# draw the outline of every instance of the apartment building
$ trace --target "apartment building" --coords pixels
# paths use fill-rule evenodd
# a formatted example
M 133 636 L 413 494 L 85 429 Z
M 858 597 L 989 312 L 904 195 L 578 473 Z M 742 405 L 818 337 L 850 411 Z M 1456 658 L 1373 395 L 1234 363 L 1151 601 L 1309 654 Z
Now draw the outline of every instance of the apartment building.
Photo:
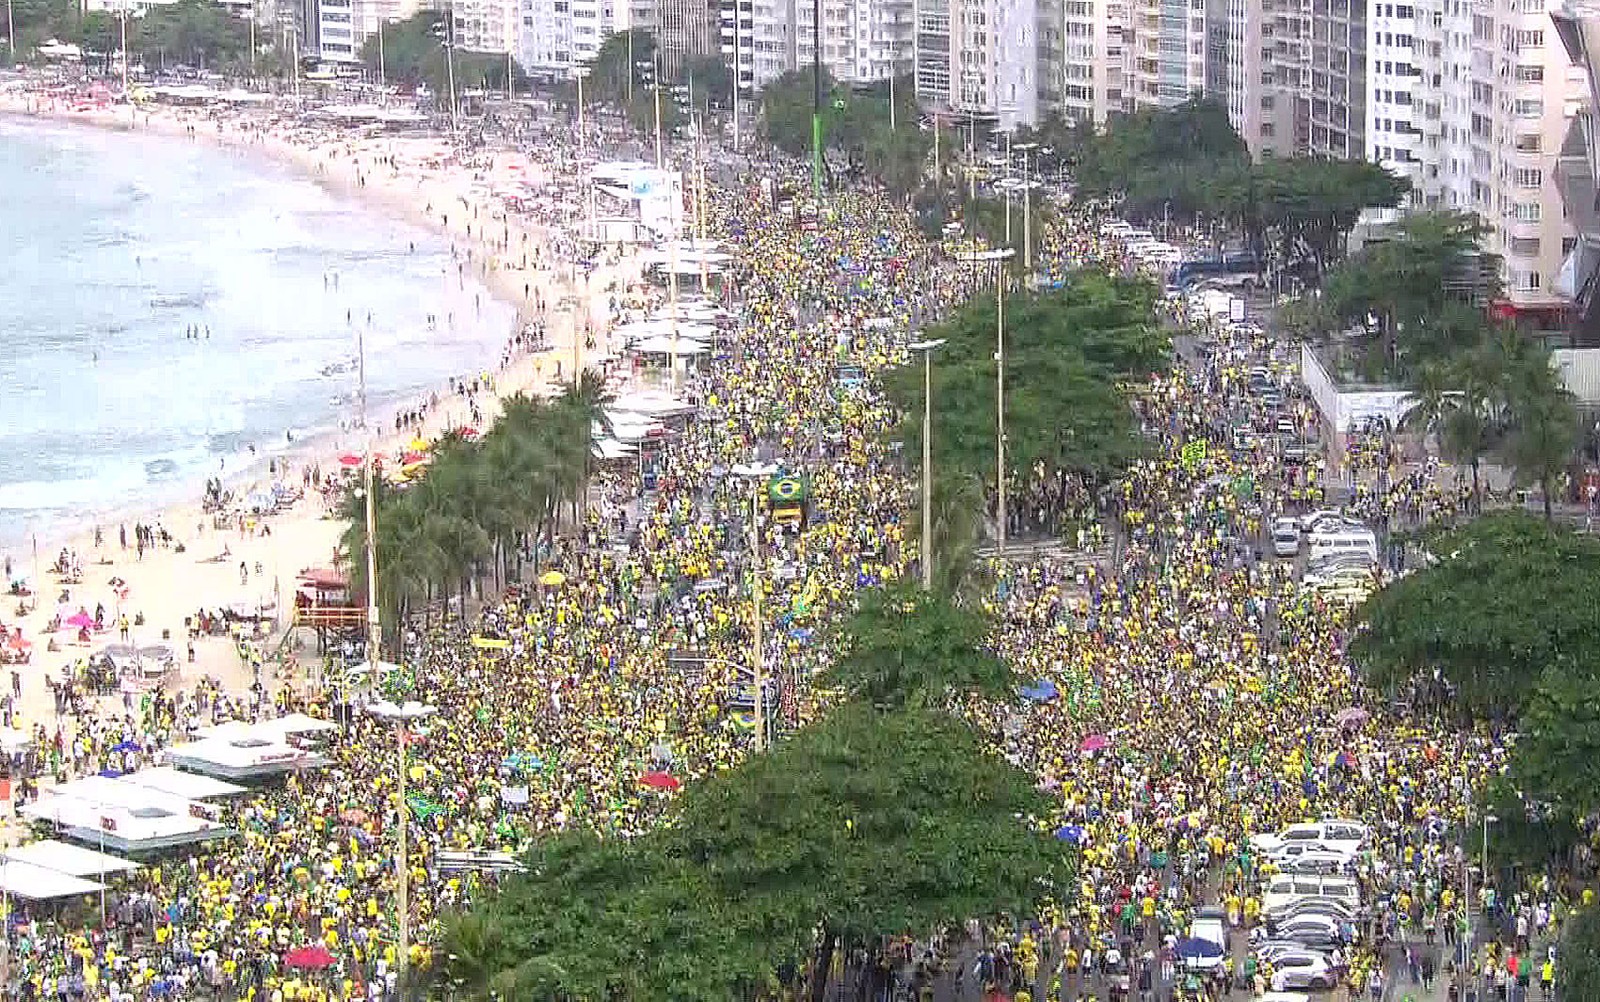
M 848 83 L 871 83 L 909 72 L 913 65 L 915 0 L 821 0 L 822 64 L 834 79 Z M 719 13 L 721 50 L 731 65 L 737 52 L 745 88 L 756 90 L 786 72 L 809 68 L 813 63 L 817 6 L 814 0 L 721 0 Z M 741 12 L 736 26 L 734 11 L 736 2 Z
M 1586 78 L 1586 88 L 1576 107 L 1551 171 L 1563 201 L 1564 215 L 1575 232 L 1562 238 L 1566 254 L 1557 277 L 1556 293 L 1574 305 L 1579 330 L 1591 344 L 1600 334 L 1600 242 L 1600 187 L 1600 148 L 1594 140 L 1595 117 L 1600 111 L 1600 6 L 1573 3 L 1552 14 L 1552 24 L 1567 57 Z
M 1128 0 L 1130 16 L 1125 31 L 1129 89 L 1134 106 L 1173 107 L 1207 91 L 1210 40 L 1208 0 Z
M 520 9 L 515 54 L 524 71 L 539 79 L 566 79 L 578 74 L 583 66 L 593 60 L 607 36 L 621 29 L 618 16 L 626 13 L 625 0 L 516 0 Z
M 1587 88 L 1587 73 L 1569 57 L 1541 0 L 1373 0 L 1368 21 L 1367 156 L 1412 180 L 1414 206 L 1476 213 L 1488 229 L 1485 249 L 1502 256 L 1507 302 L 1513 310 L 1554 310 L 1563 304 L 1557 277 L 1574 238 L 1562 210 L 1554 163 Z
M 1038 51 L 1038 104 L 1041 115 L 1055 113 L 1068 122 L 1090 121 L 1102 125 L 1111 113 L 1126 110 L 1124 86 L 1125 74 L 1124 26 L 1128 15 L 1127 0 L 1041 0 L 1039 6 Z
M 1039 121 L 1040 0 L 915 0 L 915 74 L 918 99 L 928 106 L 1007 129 Z

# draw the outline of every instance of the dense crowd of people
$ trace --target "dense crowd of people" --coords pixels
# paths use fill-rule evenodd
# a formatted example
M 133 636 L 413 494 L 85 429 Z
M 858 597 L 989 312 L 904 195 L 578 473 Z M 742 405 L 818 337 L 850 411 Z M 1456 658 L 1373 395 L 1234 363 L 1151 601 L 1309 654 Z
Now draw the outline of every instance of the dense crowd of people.
M 909 572 L 905 469 L 886 439 L 896 419 L 871 378 L 907 361 L 907 329 L 952 307 L 979 282 L 886 199 L 866 189 L 830 192 L 828 213 L 788 226 L 754 171 L 706 195 L 712 228 L 737 250 L 738 330 L 684 390 L 697 409 L 651 462 L 652 491 L 631 460 L 596 476 L 584 527 L 546 556 L 563 583 L 513 587 L 471 621 L 416 622 L 407 632 L 408 693 L 440 711 L 399 744 L 389 724 L 357 713 L 330 748 L 331 765 L 255 792 L 224 809 L 239 837 L 156 862 L 118 883 L 109 901 L 13 910 L 11 979 L 20 998 L 339 1000 L 391 998 L 401 962 L 427 973 L 439 917 L 481 893 L 490 877 L 441 871 L 438 850 L 518 850 L 545 833 L 581 826 L 626 836 L 654 824 L 674 794 L 640 778 L 664 772 L 684 783 L 736 762 L 752 744 L 739 668 L 751 643 L 752 587 L 761 588 L 782 727 L 799 726 L 822 710 L 802 681 L 830 655 L 817 628 L 866 588 Z M 1117 559 L 1026 555 L 987 567 L 998 650 L 1049 697 L 972 712 L 1001 752 L 1034 772 L 1058 802 L 1050 826 L 1079 848 L 1080 884 L 1043 914 L 906 943 L 900 977 L 914 991 L 957 972 L 1029 999 L 1159 985 L 1183 998 L 1215 997 L 1237 982 L 1273 987 L 1271 965 L 1229 958 L 1220 978 L 1187 978 L 1172 946 L 1201 905 L 1218 905 L 1240 938 L 1261 923 L 1260 879 L 1273 869 L 1248 839 L 1312 817 L 1354 818 L 1372 830 L 1356 869 L 1372 918 L 1343 932 L 1337 975 L 1355 993 L 1383 984 L 1412 943 L 1457 942 L 1466 922 L 1465 863 L 1454 839 L 1475 793 L 1502 765 L 1505 748 L 1487 733 L 1459 732 L 1397 714 L 1363 686 L 1343 653 L 1351 611 L 1300 590 L 1290 563 L 1264 557 L 1259 543 L 1272 518 L 1323 502 L 1321 459 L 1290 470 L 1270 451 L 1237 448 L 1231 429 L 1260 417 L 1245 374 L 1260 364 L 1291 385 L 1291 369 L 1258 330 L 1189 319 L 1177 304 L 1179 328 L 1210 323 L 1201 348 L 1138 391 L 1139 418 L 1161 447 L 1097 499 L 1053 473 L 1018 484 L 1014 528 L 1069 533 L 1070 549 Z M 268 698 L 201 690 L 144 699 L 121 716 L 35 737 L 58 776 L 137 767 L 205 723 L 266 712 L 333 713 L 325 699 L 285 689 Z M 1520 886 L 1488 885 L 1477 897 L 1502 934 L 1461 964 L 1448 952 L 1436 975 L 1465 986 L 1515 967 L 1540 980 L 1546 944 L 1575 905 L 1575 884 L 1531 874 Z M 766 461 L 810 476 L 811 508 L 804 526 L 749 515 L 755 483 L 734 468 Z M 1116 245 L 1070 217 L 1044 236 L 1042 271 L 1057 276 L 1083 264 L 1126 267 Z M 1375 515 L 1459 501 L 1403 474 L 1369 484 Z M 397 887 L 408 880 L 414 946 L 397 956 Z M 411 820 L 411 872 L 396 874 L 392 838 L 403 811 Z M 294 968 L 284 957 L 304 946 L 322 946 L 333 960 L 323 971 Z M 1384 445 L 1351 447 L 1352 466 L 1387 461 Z M 1182 455 L 1193 440 L 1208 443 L 1197 463 Z M 840 378 L 845 364 L 865 371 L 865 384 Z M 1340 723 L 1346 708 L 1365 710 L 1364 724 Z M 692 671 L 671 655 L 696 651 Z

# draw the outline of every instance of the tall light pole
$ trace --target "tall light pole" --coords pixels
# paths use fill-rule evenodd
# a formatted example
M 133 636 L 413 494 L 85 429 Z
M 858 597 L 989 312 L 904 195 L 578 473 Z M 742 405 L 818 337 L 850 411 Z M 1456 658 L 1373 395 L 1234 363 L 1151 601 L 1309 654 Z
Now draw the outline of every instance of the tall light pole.
M 934 339 L 914 342 L 908 345 L 909 350 L 922 353 L 924 365 L 924 406 L 922 440 L 922 513 L 921 577 L 924 590 L 931 591 L 933 586 L 932 476 L 931 371 L 931 356 L 933 351 L 946 343 L 946 339 Z
M 1024 236 L 1024 271 L 1027 276 L 1032 276 L 1031 251 L 1032 247 L 1031 226 L 1031 154 L 1038 144 L 1031 142 L 1018 145 L 1024 155 L 1024 168 L 1023 172 L 1024 190 L 1023 222 Z
M 823 86 L 822 77 L 822 0 L 813 0 L 813 86 L 814 92 L 813 123 L 813 171 L 814 193 L 820 211 L 822 192 L 823 152 L 822 147 L 823 130 L 822 119 Z
M 762 601 L 763 579 L 763 562 L 759 531 L 759 502 L 763 485 L 779 468 L 773 464 L 741 464 L 733 467 L 731 471 L 734 475 L 752 480 L 754 488 L 751 495 L 749 530 L 752 556 L 751 589 L 753 608 L 753 639 L 751 655 L 754 690 L 753 704 L 756 720 L 754 747 L 757 752 L 766 747 L 766 728 L 764 684 L 765 680 Z
M 367 705 L 368 712 L 395 725 L 398 751 L 398 826 L 396 868 L 398 880 L 397 887 L 398 931 L 397 973 L 403 986 L 408 962 L 410 942 L 408 808 L 406 800 L 407 774 L 406 751 L 409 726 L 436 713 L 438 708 L 415 701 L 410 701 L 400 704 L 385 700 Z
M 997 404 L 996 449 L 997 496 L 996 541 L 999 552 L 1003 557 L 1006 546 L 1006 452 L 1004 378 L 1005 374 L 1005 324 L 1004 320 L 1005 262 L 1014 257 L 1014 250 L 1008 247 L 970 253 L 962 256 L 961 260 L 974 264 L 992 262 L 996 264 L 996 294 L 997 316 L 995 363 L 997 367 L 996 380 Z
M 732 96 L 733 110 L 733 148 L 736 152 L 740 147 L 740 95 L 742 79 L 742 73 L 740 59 L 741 51 L 740 0 L 733 0 L 734 19 L 733 36 Z
M 14 65 L 16 53 L 14 22 L 13 0 L 7 0 L 7 28 L 8 32 L 7 36 L 10 56 Z M 123 57 L 126 58 L 125 52 Z

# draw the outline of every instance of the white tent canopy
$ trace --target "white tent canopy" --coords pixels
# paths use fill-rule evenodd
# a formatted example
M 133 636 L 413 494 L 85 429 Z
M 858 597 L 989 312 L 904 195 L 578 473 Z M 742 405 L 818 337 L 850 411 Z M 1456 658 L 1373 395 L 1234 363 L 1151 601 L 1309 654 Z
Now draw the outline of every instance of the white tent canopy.
M 275 775 L 304 768 L 318 768 L 327 764 L 327 760 L 316 754 L 258 734 L 247 734 L 237 737 L 214 737 L 175 746 L 167 750 L 168 761 L 182 768 L 210 776 L 228 779 L 243 779 Z
M 5 853 L 5 861 L 24 863 L 75 877 L 89 877 L 128 872 L 140 869 L 140 864 L 115 856 L 57 840 L 43 840 L 26 844 Z
M 665 393 L 645 391 L 623 395 L 613 400 L 607 414 L 617 412 L 630 412 L 655 418 L 689 413 L 695 410 L 695 406 Z
M 717 335 L 717 329 L 708 323 L 696 322 L 696 318 L 681 315 L 676 323 L 669 317 L 665 318 L 658 316 L 630 322 L 614 328 L 609 335 L 613 339 L 621 339 L 625 344 L 654 337 L 676 335 L 681 338 L 711 339 Z
M 338 731 L 338 725 L 330 721 L 313 717 L 300 713 L 293 713 L 284 716 L 255 722 L 232 720 L 196 730 L 196 736 L 202 739 L 224 739 L 232 741 L 257 739 L 281 743 L 291 735 Z
M 248 792 L 246 788 L 210 777 L 182 771 L 169 767 L 151 767 L 121 777 L 122 781 L 160 792 L 197 801 L 232 796 Z
M 140 851 L 188 844 L 233 834 L 231 830 L 210 820 L 208 805 L 105 777 L 91 776 L 57 787 L 20 810 L 24 816 L 58 825 L 74 839 L 124 851 Z
M 106 885 L 29 863 L 21 862 L 8 862 L 0 865 L 0 888 L 11 895 L 32 900 L 43 900 L 94 893 L 104 889 Z
M 668 335 L 660 335 L 641 340 L 629 349 L 635 353 L 685 356 L 693 356 L 707 353 L 709 349 L 704 343 L 684 337 L 674 338 Z

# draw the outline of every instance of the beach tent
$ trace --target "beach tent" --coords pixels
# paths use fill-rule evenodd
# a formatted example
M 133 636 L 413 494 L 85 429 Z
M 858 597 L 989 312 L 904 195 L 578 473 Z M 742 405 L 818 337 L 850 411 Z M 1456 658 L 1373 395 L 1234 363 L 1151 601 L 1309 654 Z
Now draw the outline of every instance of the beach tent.
M 710 350 L 704 343 L 680 336 L 675 339 L 669 335 L 658 335 L 641 341 L 631 346 L 629 350 L 639 354 L 675 355 L 681 357 L 705 354 Z
M 694 405 L 662 392 L 643 391 L 624 395 L 613 400 L 607 411 L 608 416 L 617 412 L 641 414 L 653 418 L 667 417 L 691 413 L 696 409 Z
M 9 862 L 0 865 L 0 887 L 9 895 L 35 901 L 92 894 L 104 889 L 106 885 L 24 862 Z
M 42 840 L 20 846 L 5 853 L 6 862 L 21 862 L 75 877 L 93 877 L 130 872 L 141 868 L 140 864 L 112 855 L 57 840 Z
M 248 792 L 247 788 L 212 778 L 163 766 L 143 769 L 122 777 L 123 782 L 196 801 L 232 796 Z
M 210 738 L 178 745 L 167 750 L 167 760 L 182 769 L 218 778 L 233 780 L 269 777 L 307 768 L 321 768 L 329 763 L 321 756 L 279 741 L 251 734 L 236 738 Z
M 39 800 L 22 807 L 19 813 L 34 820 L 53 823 L 76 842 L 128 853 L 140 853 L 181 846 L 233 835 L 234 831 L 209 819 L 211 808 L 203 804 L 108 777 L 89 776 L 47 791 Z

